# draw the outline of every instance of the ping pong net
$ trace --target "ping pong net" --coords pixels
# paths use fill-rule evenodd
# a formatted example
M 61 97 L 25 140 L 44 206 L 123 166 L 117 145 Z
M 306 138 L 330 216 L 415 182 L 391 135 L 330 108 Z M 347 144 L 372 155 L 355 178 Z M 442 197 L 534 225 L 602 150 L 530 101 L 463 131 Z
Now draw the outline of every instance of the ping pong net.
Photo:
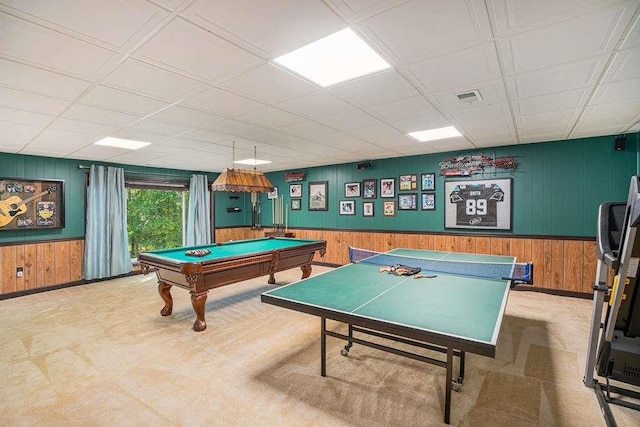
M 533 278 L 533 263 L 501 263 L 497 262 L 449 260 L 443 259 L 431 259 L 379 252 L 350 247 L 349 251 L 350 261 L 354 263 L 363 263 L 381 266 L 390 266 L 401 264 L 413 267 L 419 267 L 423 273 L 441 273 L 502 280 L 510 280 L 512 287 L 518 284 L 532 284 Z

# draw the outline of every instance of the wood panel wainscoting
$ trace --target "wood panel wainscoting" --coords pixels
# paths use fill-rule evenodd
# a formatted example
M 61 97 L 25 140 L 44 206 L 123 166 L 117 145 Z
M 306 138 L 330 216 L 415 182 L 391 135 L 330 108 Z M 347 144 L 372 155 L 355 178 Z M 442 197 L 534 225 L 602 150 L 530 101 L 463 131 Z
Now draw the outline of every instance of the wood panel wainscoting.
M 84 246 L 84 239 L 66 239 L 61 240 L 20 244 L 13 244 L 0 246 L 0 294 L 6 294 L 25 291 L 62 284 L 72 283 L 82 280 L 82 273 Z M 22 268 L 22 276 L 18 278 L 17 269 Z
M 519 236 L 482 236 L 441 233 L 435 234 L 428 233 L 307 229 L 288 229 L 300 238 L 327 240 L 327 249 L 324 259 L 316 254 L 313 262 L 335 265 L 348 264 L 348 246 L 383 252 L 398 247 L 514 256 L 520 261 L 534 263 L 534 287 L 543 289 L 588 295 L 592 293 L 596 267 L 596 248 L 595 239 L 579 238 L 550 238 Z M 73 283 L 82 280 L 84 239 L 67 239 L 54 241 L 0 245 L 0 295 L 24 292 L 40 288 Z M 253 229 L 246 227 L 216 228 L 216 242 L 222 242 L 264 237 L 264 229 Z M 24 268 L 22 277 L 17 277 L 16 271 L 20 267 Z
M 348 263 L 348 246 L 383 252 L 397 247 L 514 256 L 521 262 L 532 262 L 534 266 L 533 287 L 571 293 L 592 294 L 596 268 L 596 245 L 595 238 L 551 238 L 519 236 L 482 236 L 442 233 L 436 234 L 409 232 L 405 233 L 399 232 L 298 229 L 291 228 L 287 231 L 294 232 L 297 238 L 319 239 L 327 241 L 327 249 L 325 257 L 321 258 L 316 254 L 314 262 L 342 265 Z M 264 230 L 254 230 L 248 227 L 216 229 L 216 242 L 264 237 Z

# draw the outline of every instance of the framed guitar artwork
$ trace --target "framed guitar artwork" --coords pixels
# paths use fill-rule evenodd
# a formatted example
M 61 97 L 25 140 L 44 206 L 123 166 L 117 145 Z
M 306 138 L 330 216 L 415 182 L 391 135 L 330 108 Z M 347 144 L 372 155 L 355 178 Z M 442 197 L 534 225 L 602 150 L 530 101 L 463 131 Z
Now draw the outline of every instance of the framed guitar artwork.
M 10 178 L 0 178 L 0 231 L 19 230 L 36 230 L 64 228 L 64 181 L 56 180 Z

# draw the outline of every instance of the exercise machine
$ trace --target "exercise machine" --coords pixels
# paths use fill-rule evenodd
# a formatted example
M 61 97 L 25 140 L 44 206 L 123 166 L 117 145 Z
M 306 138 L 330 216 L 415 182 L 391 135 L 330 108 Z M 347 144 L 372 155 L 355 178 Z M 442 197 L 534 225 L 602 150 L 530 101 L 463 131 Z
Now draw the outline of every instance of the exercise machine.
M 627 203 L 613 202 L 603 203 L 599 208 L 597 236 L 597 265 L 594 289 L 592 318 L 584 379 L 585 386 L 594 388 L 605 419 L 608 426 L 616 426 L 609 404 L 615 404 L 639 410 L 640 393 L 631 388 L 611 384 L 611 380 L 631 386 L 640 386 L 640 290 L 640 276 L 639 272 L 640 260 L 640 235 L 637 235 L 640 224 L 640 176 L 632 176 Z M 606 313 L 603 320 L 603 309 L 606 295 L 608 297 Z M 605 378 L 605 384 L 601 383 L 595 375 Z M 618 396 L 613 398 L 612 393 Z

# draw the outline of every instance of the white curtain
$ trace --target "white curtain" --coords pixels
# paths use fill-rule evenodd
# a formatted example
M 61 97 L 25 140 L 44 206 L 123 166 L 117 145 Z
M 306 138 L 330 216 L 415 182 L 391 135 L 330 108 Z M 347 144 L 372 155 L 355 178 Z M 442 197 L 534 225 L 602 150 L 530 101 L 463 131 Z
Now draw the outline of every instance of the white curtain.
M 187 246 L 192 246 L 203 245 L 211 243 L 211 236 L 210 193 L 208 190 L 208 183 L 207 176 L 203 175 L 192 175 L 190 181 L 189 206 L 187 224 Z
M 87 196 L 86 229 L 83 278 L 86 280 L 110 277 L 132 272 L 132 265 L 129 250 L 127 227 L 127 196 L 125 186 L 124 169 L 92 165 L 90 169 Z

